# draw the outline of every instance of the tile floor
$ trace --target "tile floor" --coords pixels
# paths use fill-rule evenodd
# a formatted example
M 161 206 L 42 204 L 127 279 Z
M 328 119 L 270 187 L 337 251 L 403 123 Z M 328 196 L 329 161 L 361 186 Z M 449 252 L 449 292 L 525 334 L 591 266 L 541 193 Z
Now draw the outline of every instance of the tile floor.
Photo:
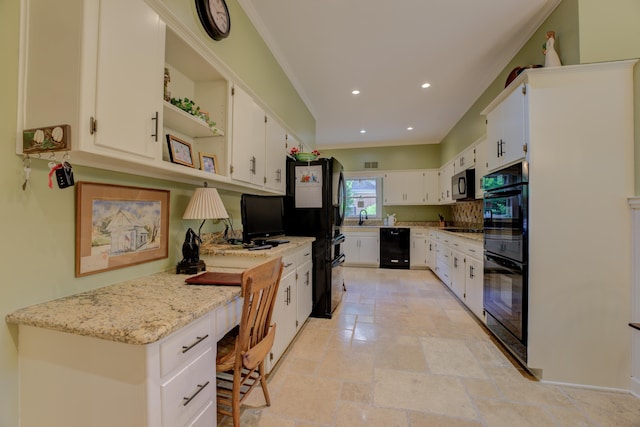
M 331 320 L 310 318 L 268 379 L 272 405 L 266 408 L 261 390 L 256 388 L 243 407 L 241 421 L 243 427 L 300 427 L 323 426 L 357 427 L 450 426 L 640 426 L 640 400 L 626 393 L 606 392 L 545 384 L 535 381 L 511 363 L 474 318 L 431 272 L 422 270 L 401 270 L 345 268 L 346 292 L 341 305 Z M 219 419 L 219 426 L 232 426 L 230 418 Z

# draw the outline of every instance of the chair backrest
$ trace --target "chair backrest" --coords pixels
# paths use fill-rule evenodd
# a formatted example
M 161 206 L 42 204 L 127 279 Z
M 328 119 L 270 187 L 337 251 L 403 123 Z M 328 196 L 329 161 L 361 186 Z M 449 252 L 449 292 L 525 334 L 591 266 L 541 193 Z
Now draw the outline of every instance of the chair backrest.
M 283 267 L 281 256 L 272 260 L 246 270 L 242 276 L 242 293 L 244 300 L 237 345 L 238 356 L 242 357 L 242 363 L 246 368 L 251 369 L 258 365 L 270 351 L 275 333 L 275 325 L 270 325 Z

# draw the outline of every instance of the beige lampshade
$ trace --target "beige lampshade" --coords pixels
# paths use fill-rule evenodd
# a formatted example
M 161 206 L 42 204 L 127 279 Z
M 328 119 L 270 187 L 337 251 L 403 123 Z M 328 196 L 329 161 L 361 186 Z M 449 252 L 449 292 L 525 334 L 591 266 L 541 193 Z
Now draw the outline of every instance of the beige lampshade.
M 201 187 L 196 189 L 183 215 L 183 219 L 221 219 L 228 218 L 228 214 L 220 197 L 216 189 L 208 187 L 205 184 L 205 187 Z

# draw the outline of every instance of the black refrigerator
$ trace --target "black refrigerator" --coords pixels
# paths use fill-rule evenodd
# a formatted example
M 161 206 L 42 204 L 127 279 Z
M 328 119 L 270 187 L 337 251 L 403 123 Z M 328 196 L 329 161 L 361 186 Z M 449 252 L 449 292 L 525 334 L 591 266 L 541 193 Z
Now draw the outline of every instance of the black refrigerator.
M 316 237 L 313 243 L 313 302 L 312 317 L 330 318 L 342 299 L 342 294 L 345 289 L 343 275 L 343 265 L 345 258 L 342 244 L 345 240 L 342 230 L 346 206 L 346 190 L 342 165 L 334 158 L 323 158 L 312 161 L 301 161 L 287 160 L 287 188 L 285 200 L 285 230 L 287 235 Z

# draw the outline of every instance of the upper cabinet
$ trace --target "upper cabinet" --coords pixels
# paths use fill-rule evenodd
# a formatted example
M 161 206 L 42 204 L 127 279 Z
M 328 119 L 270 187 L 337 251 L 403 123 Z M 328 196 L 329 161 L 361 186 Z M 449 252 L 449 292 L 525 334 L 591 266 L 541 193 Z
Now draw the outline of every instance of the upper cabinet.
M 265 161 L 266 165 L 264 185 L 268 188 L 284 195 L 286 188 L 286 157 L 287 135 L 286 130 L 273 118 L 267 115 L 266 128 Z
M 44 0 L 32 0 L 27 3 L 26 30 L 23 55 L 24 67 L 27 73 L 24 79 L 22 99 L 24 115 L 21 125 L 28 129 L 64 124 L 71 125 L 71 150 L 111 157 L 125 157 L 147 162 L 160 159 L 162 149 L 162 96 L 163 78 L 161 72 L 164 61 L 164 41 L 165 25 L 154 11 L 142 0 L 78 0 L 61 3 Z
M 453 164 L 454 170 L 454 174 L 468 169 L 474 168 L 476 164 L 476 148 L 475 143 L 467 148 L 460 154 L 456 157 Z
M 247 92 L 235 86 L 232 93 L 233 103 L 232 133 L 233 147 L 231 173 L 233 179 L 256 185 L 263 185 L 265 174 L 265 150 L 266 116 L 264 111 Z
M 61 125 L 70 125 L 69 155 L 72 163 L 146 176 L 196 184 L 209 181 L 218 187 L 238 191 L 253 190 L 257 192 L 283 194 L 287 136 L 285 126 L 275 120 L 256 98 L 228 77 L 234 74 L 211 51 L 206 44 L 160 2 L 139 0 L 69 0 L 61 4 L 45 0 L 29 0 L 23 9 L 25 26 L 21 48 L 22 67 L 26 72 L 21 81 L 19 130 L 35 129 Z M 168 143 L 169 135 L 192 148 L 182 164 L 172 162 L 172 152 Z M 200 163 L 203 157 L 214 159 L 212 168 L 205 170 Z M 15 143 L 17 154 L 23 154 L 21 132 Z
M 423 172 L 420 170 L 408 170 L 400 171 L 388 172 L 384 174 L 384 181 L 383 185 L 384 191 L 384 205 L 415 205 L 424 204 L 423 177 Z
M 440 204 L 444 204 L 453 202 L 452 193 L 451 181 L 454 174 L 454 162 L 452 161 L 440 168 L 438 181 L 439 183 L 439 196 L 438 201 Z
M 477 143 L 476 148 L 475 176 L 476 183 L 475 194 L 476 199 L 480 199 L 483 198 L 483 185 L 482 187 L 483 176 L 487 174 L 488 170 L 488 159 L 487 161 L 488 153 L 488 140 L 486 137 L 482 137 Z
M 526 152 L 525 129 L 525 108 L 527 101 L 527 88 L 526 84 L 519 84 L 503 101 L 488 108 L 481 113 L 487 116 L 487 156 L 488 170 L 491 171 L 525 157 Z

